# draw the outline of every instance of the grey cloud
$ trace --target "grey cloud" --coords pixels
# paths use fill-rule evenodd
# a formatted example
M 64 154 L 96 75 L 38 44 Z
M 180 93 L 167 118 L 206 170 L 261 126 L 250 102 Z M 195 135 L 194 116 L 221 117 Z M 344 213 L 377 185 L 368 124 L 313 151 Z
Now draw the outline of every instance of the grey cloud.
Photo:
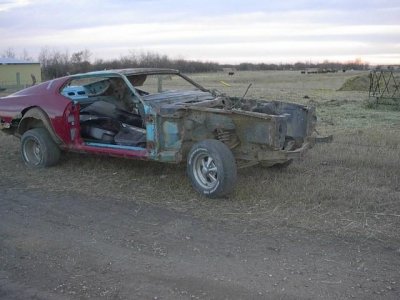
M 85 43 L 85 36 L 74 36 L 76 29 L 105 27 L 118 29 L 119 24 L 194 24 L 200 27 L 204 24 L 214 24 L 220 26 L 222 21 L 233 22 L 243 22 L 243 27 L 251 32 L 254 26 L 261 26 L 264 31 L 277 29 L 281 26 L 304 24 L 320 27 L 322 23 L 333 28 L 337 25 L 399 25 L 400 5 L 399 1 L 379 0 L 350 1 L 346 0 L 327 1 L 305 0 L 270 1 L 248 0 L 214 1 L 208 0 L 196 1 L 178 0 L 152 0 L 76 1 L 72 3 L 68 0 L 51 1 L 47 0 L 36 0 L 28 6 L 23 6 L 5 11 L 0 11 L 0 32 L 2 36 L 2 47 L 16 47 L 12 43 L 18 41 L 18 46 L 37 52 L 38 44 L 29 42 L 35 39 L 41 40 L 48 37 L 47 46 L 70 47 L 72 52 L 77 47 L 88 47 L 95 53 L 97 49 L 105 49 L 109 48 L 126 49 L 136 47 L 165 49 L 169 51 L 182 51 L 186 48 L 196 47 L 200 48 L 204 45 L 226 46 L 227 55 L 236 56 L 261 56 L 255 49 L 247 49 L 246 44 L 290 42 L 310 45 L 311 49 L 302 50 L 293 48 L 287 49 L 287 55 L 317 55 L 317 49 L 326 42 L 356 42 L 367 46 L 356 50 L 375 55 L 381 48 L 382 53 L 394 52 L 394 45 L 400 43 L 400 32 L 364 33 L 349 35 L 335 34 L 301 35 L 291 34 L 290 30 L 281 36 L 268 38 L 258 35 L 238 35 L 233 31 L 229 34 L 209 35 L 198 35 L 195 31 L 192 36 L 176 37 L 166 32 L 167 39 L 152 37 L 150 33 L 145 36 L 136 36 L 142 33 L 132 29 L 124 40 L 119 40 L 112 44 L 108 42 L 109 37 L 97 32 L 97 40 Z M 343 54 L 341 49 L 333 49 L 334 54 L 325 49 L 322 54 L 327 56 Z M 242 43 L 240 50 L 229 49 L 229 45 Z M 1 5 L 13 1 L 0 1 Z M 57 36 L 57 41 L 52 39 L 53 34 Z M 280 53 L 269 53 L 274 56 Z M 266 49 L 259 50 L 265 53 Z M 252 21 L 252 13 L 255 17 Z

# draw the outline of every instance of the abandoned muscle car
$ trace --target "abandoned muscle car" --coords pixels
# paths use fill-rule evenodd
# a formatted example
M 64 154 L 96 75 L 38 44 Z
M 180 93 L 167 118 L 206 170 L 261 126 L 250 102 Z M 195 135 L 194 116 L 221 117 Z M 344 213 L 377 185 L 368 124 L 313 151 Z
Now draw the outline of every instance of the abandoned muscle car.
M 48 81 L 0 99 L 0 129 L 21 138 L 21 156 L 26 166 L 37 168 L 51 166 L 58 162 L 61 151 L 74 151 L 172 163 L 187 162 L 187 173 L 194 188 L 203 195 L 214 198 L 226 195 L 233 190 L 237 175 L 237 168 L 261 164 L 266 166 L 285 165 L 302 155 L 306 149 L 312 146 L 314 140 L 312 136 L 316 120 L 314 108 L 301 105 L 276 101 L 247 100 L 229 97 L 201 86 L 176 70 L 164 69 L 121 69 L 77 74 Z

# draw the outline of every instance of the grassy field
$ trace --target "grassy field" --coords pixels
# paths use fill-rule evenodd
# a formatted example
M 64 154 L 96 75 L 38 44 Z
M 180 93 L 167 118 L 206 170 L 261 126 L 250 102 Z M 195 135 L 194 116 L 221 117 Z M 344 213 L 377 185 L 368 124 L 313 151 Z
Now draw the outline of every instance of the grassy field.
M 360 237 L 364 239 L 376 239 L 391 243 L 400 241 L 400 129 L 400 112 L 387 107 L 371 109 L 366 106 L 368 91 L 339 91 L 340 87 L 351 77 L 365 74 L 352 72 L 329 74 L 301 74 L 297 72 L 237 72 L 232 77 L 224 73 L 206 74 L 195 74 L 191 77 L 205 86 L 218 89 L 231 96 L 242 96 L 248 85 L 253 83 L 246 97 L 270 100 L 283 100 L 316 106 L 319 121 L 317 129 L 320 134 L 334 134 L 334 141 L 330 144 L 317 144 L 306 156 L 304 160 L 296 162 L 285 170 L 265 169 L 258 167 L 239 170 L 237 189 L 229 198 L 215 200 L 205 199 L 194 192 L 186 176 L 184 165 L 173 165 L 73 154 L 64 155 L 60 164 L 55 167 L 39 171 L 26 169 L 19 158 L 19 140 L 0 134 L 0 176 L 15 179 L 14 188 L 22 189 L 26 187 L 64 192 L 78 190 L 85 194 L 97 195 L 101 197 L 116 197 L 122 201 L 144 202 L 185 212 L 203 218 L 243 224 L 243 231 L 267 231 L 276 227 L 297 228 L 333 233 L 343 237 Z

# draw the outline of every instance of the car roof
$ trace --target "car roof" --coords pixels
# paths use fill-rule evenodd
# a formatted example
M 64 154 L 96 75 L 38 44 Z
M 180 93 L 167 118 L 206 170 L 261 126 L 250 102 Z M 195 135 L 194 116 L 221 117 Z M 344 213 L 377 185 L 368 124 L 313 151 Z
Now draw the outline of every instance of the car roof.
M 116 76 L 121 75 L 125 76 L 138 75 L 142 75 L 147 74 L 145 75 L 158 74 L 177 74 L 181 73 L 179 71 L 174 69 L 156 68 L 129 68 L 125 69 L 116 69 L 97 71 L 72 75 L 71 77 L 76 77 L 97 76 L 101 77 L 102 76 Z

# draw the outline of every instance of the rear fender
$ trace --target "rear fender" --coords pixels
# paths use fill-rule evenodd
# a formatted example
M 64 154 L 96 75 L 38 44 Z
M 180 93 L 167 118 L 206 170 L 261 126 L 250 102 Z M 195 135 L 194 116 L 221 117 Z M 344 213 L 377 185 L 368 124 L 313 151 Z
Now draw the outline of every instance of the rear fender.
M 54 131 L 49 118 L 43 110 L 38 107 L 31 108 L 24 114 L 19 123 L 17 131 L 17 135 L 22 136 L 24 132 L 33 128 L 42 127 L 46 128 L 49 133 L 54 141 L 54 142 L 58 144 L 62 144 L 62 140 L 56 135 Z

